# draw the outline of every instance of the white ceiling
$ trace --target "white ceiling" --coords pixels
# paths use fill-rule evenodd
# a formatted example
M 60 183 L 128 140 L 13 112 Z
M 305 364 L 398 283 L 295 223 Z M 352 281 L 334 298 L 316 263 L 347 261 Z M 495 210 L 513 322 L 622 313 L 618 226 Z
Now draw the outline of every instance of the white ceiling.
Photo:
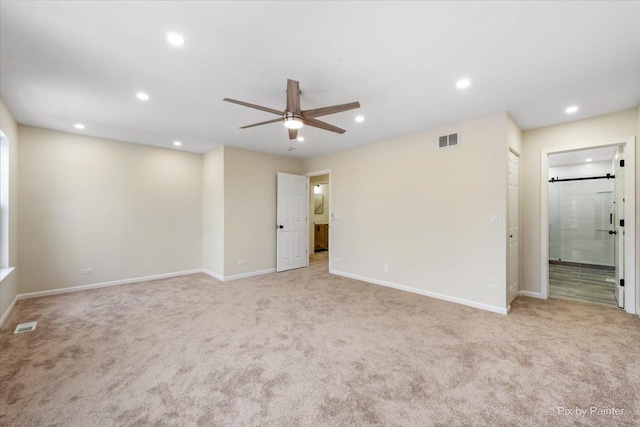
M 183 141 L 182 149 L 201 153 L 222 144 L 298 157 L 314 156 L 507 110 L 523 130 L 630 108 L 640 103 L 640 2 L 184 2 L 157 1 L 1 2 L 0 16 L 0 92 L 19 123 L 171 148 L 173 139 Z M 301 130 L 305 143 L 289 142 L 285 128 L 278 123 L 240 131 L 238 127 L 276 117 L 272 115 L 221 101 L 228 97 L 284 110 L 286 78 L 300 80 L 303 110 L 359 100 L 363 108 L 321 118 L 348 131 L 343 136 L 307 127 Z M 183 48 L 170 47 L 164 38 L 168 31 L 182 32 L 187 42 Z M 465 92 L 455 88 L 455 81 L 468 76 L 473 82 Z M 149 92 L 151 100 L 144 104 L 134 97 L 137 91 Z M 581 108 L 575 115 L 564 114 L 565 107 L 576 104 Z M 366 115 L 365 123 L 354 123 L 357 113 Z M 77 121 L 87 125 L 83 132 L 72 128 Z
M 553 167 L 589 163 L 585 160 L 591 159 L 591 162 L 600 162 L 605 161 L 609 162 L 613 160 L 618 149 L 617 145 L 610 147 L 606 147 L 600 148 L 579 150 L 549 155 L 549 166 Z

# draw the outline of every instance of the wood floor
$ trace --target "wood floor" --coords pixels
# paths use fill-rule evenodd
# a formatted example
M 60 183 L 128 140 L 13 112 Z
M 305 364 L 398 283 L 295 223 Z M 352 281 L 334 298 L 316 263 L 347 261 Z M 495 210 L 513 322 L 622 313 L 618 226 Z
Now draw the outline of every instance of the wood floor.
M 549 297 L 618 307 L 614 292 L 615 288 L 615 284 L 606 281 L 607 278 L 614 278 L 614 270 L 606 270 L 599 268 L 581 267 L 551 263 L 549 265 Z

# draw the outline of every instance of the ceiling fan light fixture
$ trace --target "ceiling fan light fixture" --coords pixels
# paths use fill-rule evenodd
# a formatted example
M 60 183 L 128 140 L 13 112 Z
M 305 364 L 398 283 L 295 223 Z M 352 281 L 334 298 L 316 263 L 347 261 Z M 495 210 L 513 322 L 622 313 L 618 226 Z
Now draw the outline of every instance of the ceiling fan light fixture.
M 289 129 L 298 129 L 302 128 L 304 124 L 302 118 L 292 113 L 289 112 L 285 114 L 283 118 L 284 126 Z

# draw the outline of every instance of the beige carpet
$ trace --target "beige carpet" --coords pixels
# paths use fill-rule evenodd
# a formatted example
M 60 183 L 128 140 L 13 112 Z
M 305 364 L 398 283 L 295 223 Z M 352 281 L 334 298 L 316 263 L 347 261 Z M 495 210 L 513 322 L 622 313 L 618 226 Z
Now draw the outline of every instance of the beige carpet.
M 328 275 L 322 260 L 306 269 L 223 283 L 202 274 L 23 301 L 19 302 L 0 332 L 0 426 L 126 426 L 255 425 L 284 426 L 359 425 L 444 426 L 467 425 L 567 425 L 638 426 L 640 419 L 640 320 L 618 309 L 559 300 L 516 299 L 511 315 L 503 316 L 378 286 Z M 17 322 L 39 321 L 36 332 L 11 335 Z M 623 409 L 622 414 L 590 414 L 590 407 Z M 559 405 L 573 410 L 573 414 L 557 414 Z M 583 418 L 575 413 L 575 407 L 589 409 Z

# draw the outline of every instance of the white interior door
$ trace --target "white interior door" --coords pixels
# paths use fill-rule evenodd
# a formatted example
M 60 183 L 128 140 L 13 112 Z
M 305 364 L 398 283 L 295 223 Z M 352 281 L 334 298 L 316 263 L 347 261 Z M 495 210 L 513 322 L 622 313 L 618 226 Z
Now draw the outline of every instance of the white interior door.
M 297 268 L 306 267 L 308 263 L 307 238 L 308 234 L 307 225 L 307 217 L 308 209 L 307 194 L 308 178 L 304 176 L 282 173 L 278 173 L 277 180 L 277 261 L 276 271 L 280 272 Z
M 616 279 L 615 294 L 619 307 L 624 309 L 624 289 L 623 285 L 624 275 L 624 227 L 621 227 L 621 220 L 624 220 L 624 211 L 625 205 L 624 190 L 625 168 L 620 166 L 621 162 L 624 158 L 624 154 L 621 147 L 615 157 L 615 172 L 614 195 L 615 199 L 614 218 L 614 247 L 615 275 Z
M 518 281 L 519 271 L 519 241 L 518 237 L 519 229 L 519 157 L 511 151 L 509 153 L 509 183 L 508 206 L 508 266 L 507 289 L 507 304 L 509 304 L 519 295 L 519 285 Z

